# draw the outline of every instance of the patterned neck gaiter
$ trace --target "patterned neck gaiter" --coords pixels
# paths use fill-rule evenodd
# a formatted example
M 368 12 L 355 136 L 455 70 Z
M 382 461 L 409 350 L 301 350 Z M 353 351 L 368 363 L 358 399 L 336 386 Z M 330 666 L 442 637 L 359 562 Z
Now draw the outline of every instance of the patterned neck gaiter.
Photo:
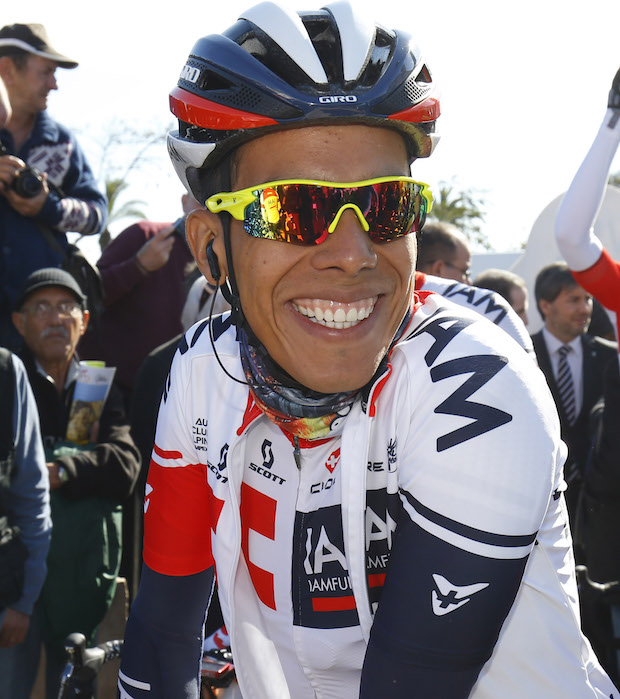
M 251 339 L 245 328 L 239 328 L 237 337 L 240 344 L 240 355 L 244 372 L 257 405 L 270 420 L 294 437 L 309 440 L 330 438 L 340 433 L 346 416 L 363 389 L 347 392 L 327 394 L 314 391 L 298 383 L 278 366 L 271 358 L 264 347 L 253 335 Z M 409 323 L 412 313 L 411 309 L 406 315 L 393 340 L 390 349 L 395 345 Z M 387 355 L 385 356 L 369 385 L 373 384 L 378 377 L 387 370 Z

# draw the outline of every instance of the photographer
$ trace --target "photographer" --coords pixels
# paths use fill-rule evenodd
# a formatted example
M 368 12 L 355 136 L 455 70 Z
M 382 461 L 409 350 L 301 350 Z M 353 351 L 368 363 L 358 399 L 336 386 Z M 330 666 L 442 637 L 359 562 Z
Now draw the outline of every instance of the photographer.
M 66 232 L 77 232 L 87 235 L 100 233 L 105 222 L 107 203 L 105 197 L 97 188 L 94 176 L 75 138 L 70 131 L 52 119 L 46 112 L 49 91 L 57 89 L 55 74 L 56 68 L 75 68 L 79 64 L 51 48 L 44 26 L 38 24 L 13 24 L 0 28 L 0 76 L 6 85 L 12 113 L 0 133 L 3 153 L 0 161 L 0 344 L 16 350 L 21 346 L 20 338 L 10 321 L 10 310 L 25 279 L 31 272 L 44 267 L 61 267 L 68 245 Z

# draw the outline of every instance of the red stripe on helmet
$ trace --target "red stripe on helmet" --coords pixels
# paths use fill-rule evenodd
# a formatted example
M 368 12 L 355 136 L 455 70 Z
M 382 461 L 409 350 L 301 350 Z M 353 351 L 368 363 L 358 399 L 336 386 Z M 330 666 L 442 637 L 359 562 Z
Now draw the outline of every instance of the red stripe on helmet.
M 268 117 L 236 109 L 219 104 L 193 94 L 179 87 L 174 87 L 169 96 L 171 112 L 179 119 L 199 127 L 220 130 L 233 130 L 247 128 L 253 128 L 277 124 L 278 122 Z
M 429 97 L 421 103 L 390 115 L 386 118 L 413 123 L 418 123 L 431 122 L 437 119 L 440 115 L 440 103 L 438 99 L 433 97 Z

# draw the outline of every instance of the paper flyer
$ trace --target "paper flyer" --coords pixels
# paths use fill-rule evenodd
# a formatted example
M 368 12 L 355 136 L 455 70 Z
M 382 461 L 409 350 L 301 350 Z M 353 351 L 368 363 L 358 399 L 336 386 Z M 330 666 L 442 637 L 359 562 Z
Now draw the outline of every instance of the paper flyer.
M 81 361 L 79 368 L 67 428 L 66 439 L 77 444 L 85 444 L 90 441 L 90 431 L 93 424 L 99 419 L 112 382 L 116 371 L 116 367 L 105 367 L 104 362 Z

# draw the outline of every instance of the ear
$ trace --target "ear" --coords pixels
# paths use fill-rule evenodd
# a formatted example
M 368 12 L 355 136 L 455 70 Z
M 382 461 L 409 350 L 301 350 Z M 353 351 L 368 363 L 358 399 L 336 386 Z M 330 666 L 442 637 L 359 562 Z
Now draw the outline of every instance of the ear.
M 544 299 L 540 299 L 538 302 L 538 307 L 539 311 L 542 316 L 543 320 L 545 320 L 550 306 L 550 302 L 549 301 Z
M 14 326 L 16 327 L 19 333 L 23 336 L 25 335 L 25 321 L 24 314 L 20 311 L 14 311 L 11 316 Z
M 219 216 L 205 209 L 197 209 L 190 213 L 186 222 L 186 237 L 195 260 L 203 275 L 211 284 L 215 285 L 216 281 L 211 273 L 206 254 L 207 245 L 213 240 L 213 251 L 217 258 L 221 273 L 219 284 L 223 284 L 228 274 L 223 232 Z
M 11 58 L 4 56 L 0 58 L 0 77 L 4 82 L 7 88 L 14 84 L 14 77 L 16 72 L 16 68 Z
M 90 314 L 88 310 L 84 310 L 83 313 L 82 321 L 82 325 L 80 333 L 80 336 L 84 335 L 88 326 L 90 318 Z
M 427 271 L 428 274 L 439 277 L 443 277 L 444 267 L 445 266 L 443 260 L 439 259 L 432 263 Z

